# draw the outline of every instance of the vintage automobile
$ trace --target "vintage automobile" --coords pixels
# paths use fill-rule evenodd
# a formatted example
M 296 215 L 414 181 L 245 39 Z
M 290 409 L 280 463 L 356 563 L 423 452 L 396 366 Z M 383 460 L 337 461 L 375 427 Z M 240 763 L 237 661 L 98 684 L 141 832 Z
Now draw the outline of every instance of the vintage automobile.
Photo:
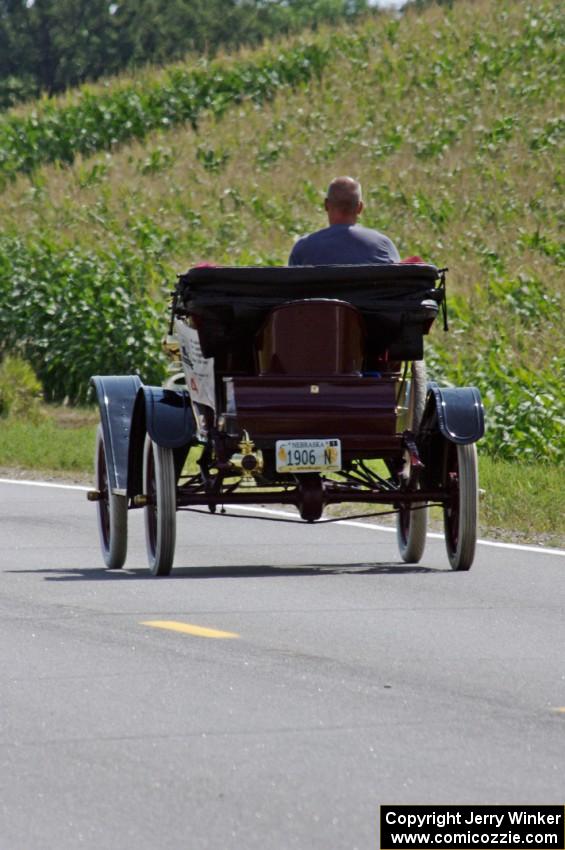
M 477 531 L 477 464 L 475 443 L 484 432 L 483 407 L 476 387 L 444 388 L 426 381 L 423 340 L 441 309 L 446 330 L 445 272 L 430 264 L 397 264 L 370 266 L 253 267 L 197 267 L 180 276 L 173 296 L 168 348 L 183 370 L 164 387 L 144 386 L 137 376 L 93 376 L 100 412 L 95 461 L 96 488 L 87 495 L 97 503 L 101 550 L 108 569 L 121 568 L 126 559 L 128 510 L 144 508 L 148 561 L 154 576 L 169 575 L 174 560 L 177 512 L 203 506 L 213 513 L 227 505 L 278 504 L 295 506 L 301 519 L 311 523 L 321 520 L 325 507 L 343 502 L 384 506 L 396 514 L 398 548 L 403 562 L 416 563 L 423 557 L 429 505 L 442 507 L 448 559 L 453 570 L 468 570 L 473 562 Z

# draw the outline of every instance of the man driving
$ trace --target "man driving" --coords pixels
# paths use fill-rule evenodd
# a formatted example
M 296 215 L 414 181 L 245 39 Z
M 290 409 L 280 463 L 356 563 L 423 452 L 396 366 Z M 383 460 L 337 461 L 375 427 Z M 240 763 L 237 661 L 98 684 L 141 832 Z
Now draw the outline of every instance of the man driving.
M 336 177 L 330 184 L 324 204 L 328 219 L 329 226 L 299 239 L 293 247 L 288 262 L 289 266 L 345 264 L 361 265 L 394 263 L 400 261 L 398 250 L 392 241 L 382 233 L 357 224 L 357 220 L 363 209 L 361 186 L 357 180 L 347 176 Z

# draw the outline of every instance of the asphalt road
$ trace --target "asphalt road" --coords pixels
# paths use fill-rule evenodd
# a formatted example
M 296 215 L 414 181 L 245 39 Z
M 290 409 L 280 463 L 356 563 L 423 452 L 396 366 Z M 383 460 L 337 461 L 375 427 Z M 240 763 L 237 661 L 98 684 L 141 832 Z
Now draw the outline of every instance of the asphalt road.
M 170 579 L 152 579 L 146 571 L 141 511 L 131 515 L 130 553 L 125 571 L 110 574 L 101 567 L 94 510 L 81 491 L 1 483 L 0 496 L 0 850 L 204 850 L 319 850 L 373 850 L 378 847 L 378 806 L 382 803 L 563 803 L 565 796 L 565 559 L 562 555 L 480 545 L 474 568 L 466 575 L 449 571 L 442 541 L 430 540 L 421 566 L 400 565 L 393 534 L 355 525 L 295 526 L 251 519 L 181 514 L 176 566 Z M 193 626 L 215 630 L 206 636 L 175 630 Z

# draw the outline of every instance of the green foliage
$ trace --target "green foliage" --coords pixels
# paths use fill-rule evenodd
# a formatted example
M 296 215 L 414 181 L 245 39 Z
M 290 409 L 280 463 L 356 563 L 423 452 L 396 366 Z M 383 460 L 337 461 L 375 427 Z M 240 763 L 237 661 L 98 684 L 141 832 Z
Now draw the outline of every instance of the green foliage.
M 532 360 L 535 356 L 536 340 L 542 327 L 557 330 L 562 314 L 562 304 L 559 296 L 548 293 L 541 282 L 524 278 L 515 280 L 493 279 L 486 291 L 476 290 L 471 300 L 450 297 L 451 330 L 456 337 L 442 340 L 436 335 L 426 354 L 430 370 L 435 380 L 456 385 L 475 385 L 480 389 L 485 407 L 487 430 L 482 446 L 492 456 L 507 460 L 564 462 L 565 458 L 565 363 L 562 357 L 554 356 L 538 368 L 532 368 Z M 474 326 L 479 315 L 483 317 L 481 345 L 475 348 Z M 513 320 L 510 329 L 507 322 L 509 314 Z
M 26 100 L 30 100 L 37 97 L 40 93 L 38 85 L 32 79 L 20 76 L 8 75 L 0 79 L 0 110 L 9 109 L 19 103 Z
M 445 6 L 451 8 L 456 0 L 406 0 L 406 3 L 404 4 L 404 8 L 412 7 L 418 10 L 424 10 L 428 7 L 434 5 L 440 5 Z
M 40 404 L 42 397 L 42 389 L 41 384 L 29 363 L 17 356 L 7 355 L 0 363 L 0 416 L 24 417 L 29 421 L 37 421 L 41 416 Z
M 0 238 L 0 352 L 19 352 L 33 367 L 42 383 L 47 400 L 69 399 L 74 402 L 85 401 L 91 374 L 140 373 L 146 382 L 160 382 L 165 370 L 156 344 L 163 329 L 164 308 L 158 309 L 146 293 L 147 268 L 135 257 L 124 255 L 118 257 L 57 247 L 44 242 L 27 245 L 17 238 Z
M 368 10 L 367 0 L 266 0 L 209 0 L 205 3 L 196 3 L 190 0 L 122 0 L 115 16 L 124 63 L 130 66 L 149 62 L 166 63 L 182 57 L 188 52 L 213 53 L 221 46 L 234 48 L 243 45 L 256 45 L 264 40 L 318 26 L 323 23 L 336 23 L 345 19 L 351 19 Z
M 205 3 L 192 0 L 122 0 L 118 3 L 110 3 L 106 0 L 35 0 L 31 2 L 0 0 L 0 108 L 8 108 L 19 101 L 45 93 L 51 96 L 72 86 L 147 64 L 164 64 L 181 59 L 189 53 L 212 55 L 222 46 L 256 45 L 267 39 L 354 17 L 368 10 L 367 0 L 212 0 Z
M 22 80 L 22 89 L 19 93 L 16 85 L 11 87 L 11 95 L 26 93 L 24 85 L 33 86 L 37 92 L 43 91 L 52 94 L 88 78 L 94 78 L 117 68 L 117 28 L 107 0 L 37 0 L 30 2 L 0 0 L 0 77 L 10 77 Z
M 12 177 L 19 171 L 30 173 L 42 163 L 56 161 L 71 164 L 78 154 L 89 155 L 98 150 L 111 149 L 120 143 L 134 138 L 142 139 L 152 130 L 188 122 L 196 127 L 202 109 L 221 115 L 229 105 L 248 99 L 261 103 L 273 97 L 278 90 L 288 86 L 297 86 L 319 75 L 329 59 L 328 49 L 321 43 L 314 43 L 262 54 L 255 61 L 203 64 L 201 68 L 189 69 L 178 67 L 169 71 L 163 83 L 119 86 L 107 93 L 92 95 L 85 87 L 78 103 L 64 106 L 45 104 L 28 116 L 9 116 L 0 123 L 0 180 Z

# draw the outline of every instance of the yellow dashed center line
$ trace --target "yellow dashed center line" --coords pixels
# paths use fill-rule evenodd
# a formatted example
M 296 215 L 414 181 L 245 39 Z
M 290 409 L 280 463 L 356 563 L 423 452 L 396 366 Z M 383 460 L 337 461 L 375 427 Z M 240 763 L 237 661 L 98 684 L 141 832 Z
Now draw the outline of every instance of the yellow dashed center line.
M 556 712 L 565 714 L 565 707 L 558 707 L 553 710 L 556 711 Z
M 174 631 L 195 636 L 216 639 L 230 639 L 239 638 L 240 634 L 208 628 L 192 624 L 174 621 L 162 620 L 143 621 L 139 624 L 151 627 Z

